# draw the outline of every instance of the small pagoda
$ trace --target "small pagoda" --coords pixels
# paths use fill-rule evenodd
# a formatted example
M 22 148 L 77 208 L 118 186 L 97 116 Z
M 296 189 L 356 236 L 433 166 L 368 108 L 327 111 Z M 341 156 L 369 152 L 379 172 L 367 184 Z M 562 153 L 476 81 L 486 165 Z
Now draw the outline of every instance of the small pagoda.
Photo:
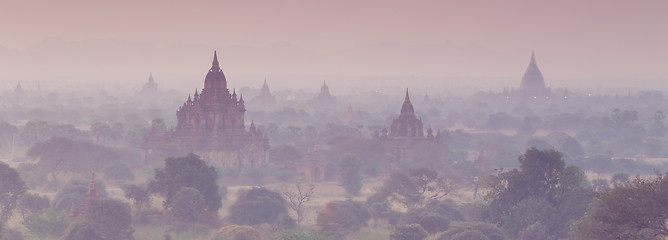
M 70 216 L 73 217 L 85 216 L 88 215 L 90 207 L 90 202 L 93 200 L 99 199 L 100 198 L 100 194 L 95 182 L 95 175 L 96 174 L 92 173 L 91 178 L 91 180 L 85 196 L 84 199 L 80 205 L 79 208 L 75 208 L 73 202 L 70 212 Z

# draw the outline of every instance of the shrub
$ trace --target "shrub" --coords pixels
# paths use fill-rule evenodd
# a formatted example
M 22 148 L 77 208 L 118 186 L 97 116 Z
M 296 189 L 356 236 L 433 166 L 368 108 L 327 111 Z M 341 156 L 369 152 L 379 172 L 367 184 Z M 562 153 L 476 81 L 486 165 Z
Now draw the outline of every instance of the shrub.
M 205 208 L 204 197 L 198 190 L 194 188 L 182 187 L 181 190 L 176 193 L 169 205 L 171 211 L 171 215 L 182 221 L 196 221 Z
M 392 232 L 390 236 L 390 240 L 422 240 L 428 236 L 427 232 L 418 224 L 411 224 L 409 225 L 405 225 L 396 227 Z
M 242 193 L 239 197 L 229 209 L 229 215 L 226 217 L 233 223 L 241 225 L 256 225 L 264 223 L 277 223 L 281 216 L 287 216 L 287 204 L 285 199 L 281 195 L 281 194 L 262 187 L 256 187 Z
M 68 226 L 69 221 L 69 217 L 62 212 L 51 211 L 47 211 L 40 214 L 35 214 L 28 217 L 24 220 L 24 225 L 28 230 L 31 233 L 43 238 L 48 236 L 55 237 L 59 237 L 63 235 Z

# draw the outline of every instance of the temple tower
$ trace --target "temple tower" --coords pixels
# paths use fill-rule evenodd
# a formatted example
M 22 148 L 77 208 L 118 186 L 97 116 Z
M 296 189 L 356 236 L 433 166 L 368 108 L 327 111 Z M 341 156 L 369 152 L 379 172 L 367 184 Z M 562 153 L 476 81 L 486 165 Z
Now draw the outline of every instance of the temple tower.
M 548 98 L 552 95 L 550 89 L 546 87 L 545 81 L 541 72 L 537 65 L 534 52 L 532 52 L 530 62 L 522 78 L 520 86 L 518 93 L 521 98 L 537 99 L 538 98 Z
M 409 138 L 422 138 L 424 137 L 422 120 L 417 118 L 414 111 L 414 108 L 410 100 L 408 89 L 406 91 L 405 99 L 402 105 L 400 115 L 392 123 L 390 131 L 390 137 Z
M 141 92 L 143 94 L 153 94 L 158 92 L 158 87 L 156 82 L 155 84 L 155 82 L 151 72 L 150 75 L 148 79 L 148 82 L 143 85 Z

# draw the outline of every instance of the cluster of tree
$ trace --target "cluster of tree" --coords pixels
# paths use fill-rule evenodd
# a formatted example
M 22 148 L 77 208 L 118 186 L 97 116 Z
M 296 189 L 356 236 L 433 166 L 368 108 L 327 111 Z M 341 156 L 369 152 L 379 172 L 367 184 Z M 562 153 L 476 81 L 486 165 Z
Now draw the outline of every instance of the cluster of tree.
M 24 164 L 23 168 L 28 168 L 39 172 L 44 175 L 48 175 L 52 178 L 50 182 L 56 184 L 58 179 L 57 178 L 61 173 L 66 172 L 84 175 L 88 175 L 90 171 L 103 172 L 105 179 L 112 180 L 134 180 L 134 175 L 130 168 L 136 166 L 141 165 L 139 153 L 134 150 L 126 149 L 121 149 L 97 145 L 89 142 L 77 141 L 62 137 L 56 137 L 35 144 L 27 150 L 27 154 L 28 158 L 33 159 L 37 162 Z
M 614 188 L 599 192 L 591 204 L 586 214 L 575 223 L 571 234 L 574 239 L 590 239 L 594 240 L 601 239 L 665 239 L 668 235 L 668 228 L 665 223 L 668 212 L 668 178 L 664 175 L 660 174 L 653 178 L 637 178 L 630 181 L 626 181 L 616 184 Z M 617 178 L 623 179 L 624 175 Z
M 82 193 L 76 183 L 69 184 L 57 194 L 52 203 L 48 197 L 33 193 L 27 192 L 27 187 L 16 170 L 0 161 L 0 223 L 4 224 L 14 213 L 20 213 L 23 225 L 32 234 L 41 238 L 50 237 L 63 237 L 68 240 L 113 239 L 132 239 L 131 215 L 129 206 L 121 201 L 110 199 L 91 200 L 85 218 L 71 218 L 67 216 L 68 212 L 75 203 L 80 204 L 86 193 L 85 187 Z M 5 229 L 6 239 L 23 239 L 21 232 L 11 229 Z M 107 195 L 102 184 L 101 192 Z

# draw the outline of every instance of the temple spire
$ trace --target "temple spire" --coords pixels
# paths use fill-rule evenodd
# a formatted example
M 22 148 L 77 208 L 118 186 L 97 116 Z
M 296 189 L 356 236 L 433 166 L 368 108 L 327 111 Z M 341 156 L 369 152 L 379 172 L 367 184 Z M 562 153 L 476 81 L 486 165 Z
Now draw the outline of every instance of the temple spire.
M 214 51 L 214 56 L 212 64 L 212 69 L 218 69 L 220 68 L 219 63 L 217 56 L 217 51 Z
M 534 65 L 535 67 L 536 63 L 534 51 L 532 51 L 531 56 L 530 65 Z
M 408 92 L 408 87 L 406 90 L 406 94 L 404 103 L 402 104 L 401 113 L 402 115 L 406 114 L 410 115 L 414 115 L 414 109 L 410 100 Z

